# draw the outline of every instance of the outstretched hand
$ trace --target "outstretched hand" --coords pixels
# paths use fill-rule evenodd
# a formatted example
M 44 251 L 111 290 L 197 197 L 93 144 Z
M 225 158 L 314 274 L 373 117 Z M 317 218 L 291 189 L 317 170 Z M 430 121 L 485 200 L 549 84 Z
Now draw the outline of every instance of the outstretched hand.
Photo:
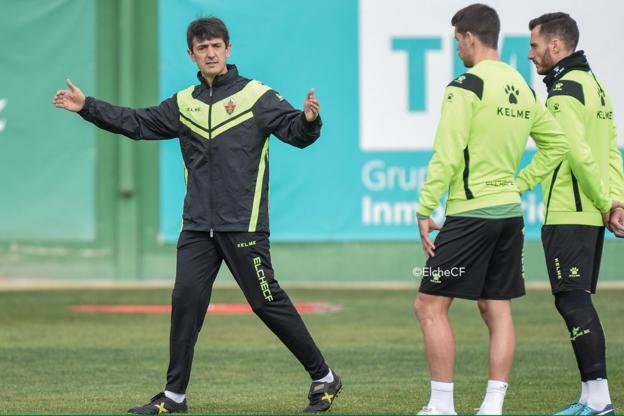
M 65 109 L 69 111 L 76 112 L 81 111 L 85 104 L 85 96 L 79 88 L 75 85 L 67 78 L 66 82 L 69 89 L 59 90 L 56 93 L 53 99 L 53 103 L 57 108 L 61 108 Z
M 320 103 L 314 95 L 315 89 L 311 88 L 308 93 L 306 98 L 304 102 L 304 113 L 307 121 L 310 122 L 314 121 L 318 116 L 320 109 Z

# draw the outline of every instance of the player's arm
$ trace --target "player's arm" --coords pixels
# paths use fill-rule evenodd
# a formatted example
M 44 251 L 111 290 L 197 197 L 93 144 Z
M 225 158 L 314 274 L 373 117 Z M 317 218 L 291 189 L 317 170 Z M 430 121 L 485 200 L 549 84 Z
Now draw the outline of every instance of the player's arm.
M 314 95 L 314 89 L 310 89 L 304 102 L 304 111 L 297 110 L 281 96 L 272 90 L 267 91 L 258 101 L 254 109 L 256 120 L 267 136 L 273 134 L 282 141 L 299 148 L 304 148 L 310 145 L 316 141 L 320 135 L 322 123 L 319 113 L 320 109 L 320 104 L 318 100 Z
M 472 91 L 456 87 L 450 84 L 445 91 L 445 98 L 434 142 L 433 155 L 429 163 L 426 182 L 421 189 L 417 214 L 420 219 L 429 217 L 448 188 L 453 176 L 457 171 L 463 159 L 463 152 L 467 145 L 473 114 L 473 108 L 478 98 Z
M 617 142 L 617 133 L 615 125 L 613 123 L 612 134 L 610 144 L 609 162 L 610 170 L 610 190 L 609 188 L 610 199 L 623 209 L 624 207 L 624 185 L 624 181 L 623 158 Z
M 568 139 L 570 147 L 567 159 L 573 174 L 582 190 L 589 198 L 597 209 L 602 213 L 609 212 L 611 205 L 608 189 L 603 179 L 598 165 L 586 140 L 586 132 L 584 122 L 584 95 L 581 85 L 573 81 L 562 81 L 557 91 L 552 90 L 547 102 L 547 108 L 562 128 Z
M 463 156 L 463 152 L 467 145 L 474 110 L 474 106 L 481 96 L 483 88 L 483 83 L 481 79 L 471 74 L 465 74 L 462 82 L 453 81 L 445 90 L 445 97 L 434 142 L 433 156 L 429 163 L 426 182 L 421 189 L 417 213 L 421 243 L 426 256 L 431 257 L 435 256 L 435 246 L 429 237 L 429 232 L 442 229 L 430 216 L 432 212 L 438 204 L 440 199 L 448 189 L 450 182 L 460 166 Z
M 92 97 L 85 97 L 81 90 L 67 79 L 69 89 L 57 91 L 52 103 L 58 108 L 63 108 L 69 111 L 76 112 L 86 120 L 105 130 L 134 139 L 169 139 L 178 136 L 178 112 L 177 101 L 175 96 L 170 97 L 157 106 L 148 108 L 136 109 L 116 106 Z
M 569 146 L 568 141 L 561 128 L 540 100 L 536 98 L 535 115 L 531 129 L 530 134 L 537 146 L 537 150 L 530 163 L 523 169 L 519 173 L 515 181 L 521 193 L 533 188 L 544 180 L 561 162 L 569 150 Z

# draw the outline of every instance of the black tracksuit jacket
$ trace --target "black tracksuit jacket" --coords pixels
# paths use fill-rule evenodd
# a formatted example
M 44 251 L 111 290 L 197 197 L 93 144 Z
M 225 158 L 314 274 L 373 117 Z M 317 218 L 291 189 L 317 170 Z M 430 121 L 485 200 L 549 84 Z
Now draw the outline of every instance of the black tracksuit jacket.
M 228 65 L 228 71 L 223 75 L 216 77 L 211 88 L 198 72 L 199 84 L 178 92 L 155 107 L 136 109 L 115 106 L 89 96 L 80 114 L 84 119 L 108 131 L 124 135 L 132 139 L 164 139 L 179 138 L 185 166 L 186 188 L 183 216 L 183 231 L 269 232 L 268 198 L 269 176 L 268 140 L 271 133 L 290 145 L 303 148 L 313 143 L 319 136 L 322 123 L 319 117 L 311 123 L 306 120 L 303 112 L 294 108 L 275 91 L 257 81 L 241 77 L 235 65 Z

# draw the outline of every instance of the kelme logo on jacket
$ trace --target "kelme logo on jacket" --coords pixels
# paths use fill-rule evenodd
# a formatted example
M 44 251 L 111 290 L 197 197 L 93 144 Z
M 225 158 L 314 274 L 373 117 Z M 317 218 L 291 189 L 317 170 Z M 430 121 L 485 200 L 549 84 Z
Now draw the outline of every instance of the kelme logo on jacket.
M 506 95 L 508 95 L 508 99 L 510 104 L 516 104 L 518 103 L 517 96 L 519 95 L 519 91 L 512 85 L 507 85 L 504 90 Z
M 531 115 L 531 110 L 520 109 L 516 107 L 518 104 L 518 97 L 520 92 L 513 84 L 509 84 L 505 86 L 504 91 L 506 97 L 509 103 L 515 107 L 506 107 L 498 106 L 496 111 L 496 115 L 504 117 L 526 119 L 530 119 Z
M 230 115 L 235 111 L 236 107 L 236 103 L 231 97 L 224 105 L 225 111 L 226 111 L 228 115 Z

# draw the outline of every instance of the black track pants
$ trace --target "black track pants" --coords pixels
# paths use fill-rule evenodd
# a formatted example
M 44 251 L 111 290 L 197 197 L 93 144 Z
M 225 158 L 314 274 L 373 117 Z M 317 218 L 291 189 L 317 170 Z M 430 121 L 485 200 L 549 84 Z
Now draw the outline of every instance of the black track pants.
M 170 361 L 167 376 L 167 390 L 177 393 L 185 393 L 189 381 L 195 344 L 209 304 L 213 284 L 223 259 L 225 261 L 256 315 L 272 330 L 301 363 L 313 379 L 323 378 L 327 373 L 328 368 L 322 355 L 314 342 L 303 321 L 285 292 L 274 278 L 270 255 L 270 246 L 268 233 L 227 232 L 215 232 L 213 237 L 204 232 L 182 231 L 178 242 L 176 278 L 172 296 L 172 306 L 170 344 Z

